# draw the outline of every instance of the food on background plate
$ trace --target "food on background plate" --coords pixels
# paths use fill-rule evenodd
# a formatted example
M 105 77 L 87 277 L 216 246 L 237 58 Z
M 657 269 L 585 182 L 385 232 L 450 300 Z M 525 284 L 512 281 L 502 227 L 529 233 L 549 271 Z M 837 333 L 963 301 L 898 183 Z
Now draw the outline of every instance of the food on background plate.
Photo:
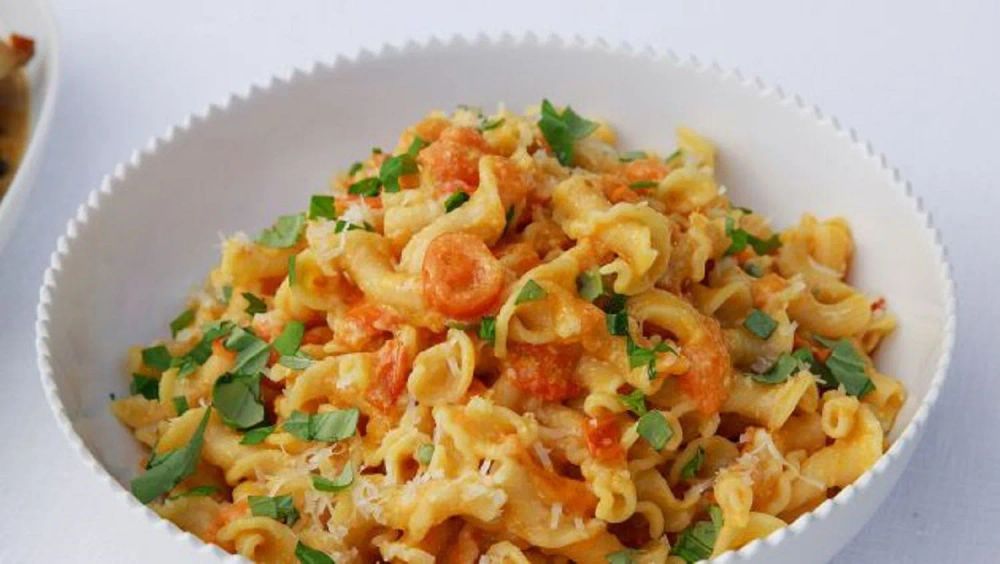
M 0 40 L 0 198 L 2 198 L 14 176 L 29 135 L 29 87 L 27 78 L 22 69 L 34 54 L 34 41 L 30 38 L 12 33 L 6 41 Z
M 678 129 L 675 152 L 620 151 L 611 127 L 546 102 L 525 116 L 504 110 L 488 115 L 470 106 L 431 115 L 403 131 L 395 150 L 376 149 L 333 180 L 330 193 L 313 195 L 305 211 L 281 216 L 254 239 L 239 233 L 224 241 L 221 262 L 169 326 L 171 338 L 129 351 L 130 396 L 112 402 L 113 413 L 150 449 L 130 490 L 163 517 L 210 543 L 260 562 L 432 562 L 437 555 L 455 562 L 693 562 L 734 549 L 784 526 L 852 483 L 879 459 L 906 393 L 899 381 L 878 371 L 870 357 L 895 324 L 884 299 L 869 297 L 846 282 L 855 246 L 846 221 L 804 215 L 798 224 L 777 233 L 761 213 L 733 205 L 714 175 L 717 156 L 712 143 L 686 128 Z

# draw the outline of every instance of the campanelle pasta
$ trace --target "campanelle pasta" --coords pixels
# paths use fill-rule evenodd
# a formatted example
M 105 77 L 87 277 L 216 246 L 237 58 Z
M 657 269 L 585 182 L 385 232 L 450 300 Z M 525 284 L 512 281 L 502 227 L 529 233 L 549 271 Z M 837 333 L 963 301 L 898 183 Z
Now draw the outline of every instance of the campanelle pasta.
M 333 180 L 330 194 L 315 195 L 306 213 L 283 216 L 254 239 L 238 233 L 224 241 L 221 262 L 171 325 L 170 339 L 128 352 L 131 395 L 113 402 L 113 412 L 150 451 L 130 489 L 165 519 L 221 548 L 260 562 L 692 562 L 730 551 L 781 528 L 851 483 L 878 461 L 907 392 L 898 380 L 875 369 L 870 355 L 895 326 L 884 299 L 874 299 L 847 283 L 855 247 L 846 221 L 804 216 L 799 224 L 777 233 L 760 214 L 732 205 L 715 177 L 716 151 L 710 142 L 684 127 L 677 131 L 677 150 L 666 157 L 639 151 L 620 152 L 611 128 L 547 103 L 528 115 L 461 108 L 449 116 L 436 112 L 404 131 L 393 153 L 376 150 Z

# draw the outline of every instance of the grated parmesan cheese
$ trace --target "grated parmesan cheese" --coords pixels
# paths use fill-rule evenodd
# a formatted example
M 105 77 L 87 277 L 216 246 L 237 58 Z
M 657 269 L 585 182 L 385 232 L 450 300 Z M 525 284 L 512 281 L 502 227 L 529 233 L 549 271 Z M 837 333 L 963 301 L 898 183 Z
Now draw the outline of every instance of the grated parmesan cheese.
M 578 516 L 577 516 L 575 517 L 574 518 L 574 525 L 577 530 L 583 530 L 585 527 L 584 522 L 582 517 Z
M 556 502 L 551 506 L 550 513 L 550 521 L 549 525 L 550 529 L 555 529 L 558 527 L 560 519 L 562 514 L 563 506 L 561 502 Z
M 549 450 L 539 442 L 536 441 L 532 446 L 538 460 L 547 470 L 552 471 L 554 470 L 553 464 L 549 455 Z

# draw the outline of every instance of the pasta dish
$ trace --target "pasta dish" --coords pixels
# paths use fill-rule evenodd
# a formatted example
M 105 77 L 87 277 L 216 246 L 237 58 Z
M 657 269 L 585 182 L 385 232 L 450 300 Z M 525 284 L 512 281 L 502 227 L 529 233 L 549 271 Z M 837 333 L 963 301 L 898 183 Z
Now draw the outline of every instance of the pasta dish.
M 461 106 L 450 114 L 435 112 L 403 131 L 393 151 L 376 149 L 333 179 L 329 193 L 318 194 L 253 238 L 238 232 L 222 241 L 221 261 L 169 325 L 169 338 L 128 351 L 129 395 L 112 402 L 112 411 L 148 449 L 130 491 L 159 515 L 204 540 L 258 562 L 581 563 L 695 562 L 732 550 L 785 526 L 850 484 L 878 461 L 906 393 L 899 380 L 879 372 L 870 357 L 895 324 L 884 299 L 866 295 L 846 282 L 855 248 L 847 222 L 808 215 L 784 231 L 773 230 L 762 213 L 733 205 L 715 176 L 717 153 L 711 142 L 685 127 L 677 130 L 675 152 L 619 151 L 612 127 L 546 102 L 525 114 Z
M 23 68 L 34 55 L 34 42 L 30 37 L 12 33 L 6 41 L 0 39 L 0 199 L 12 181 L 28 138 L 29 124 L 29 86 Z

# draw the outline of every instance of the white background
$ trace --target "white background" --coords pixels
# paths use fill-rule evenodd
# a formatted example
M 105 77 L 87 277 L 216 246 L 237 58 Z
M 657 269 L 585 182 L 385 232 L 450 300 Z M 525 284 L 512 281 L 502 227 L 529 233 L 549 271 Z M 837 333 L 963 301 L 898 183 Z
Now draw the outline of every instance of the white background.
M 613 42 L 652 43 L 758 75 L 810 101 L 856 129 L 899 168 L 931 211 L 949 249 L 959 293 L 959 334 L 951 375 L 911 466 L 877 516 L 838 557 L 836 562 L 995 562 L 1000 544 L 1000 369 L 996 322 L 1000 302 L 992 291 L 1000 281 L 1000 228 L 995 218 L 1000 204 L 1000 32 L 1000 3 L 989 1 L 802 2 L 798 0 L 630 4 L 626 7 L 580 0 L 563 5 L 541 1 L 437 4 L 427 1 L 357 3 L 337 2 L 54 0 L 63 49 L 61 94 L 39 183 L 7 248 L 0 253 L 0 353 L 4 389 L 0 396 L 0 493 L 0 562 L 173 562 L 194 560 L 194 552 L 137 519 L 92 476 L 67 446 L 44 403 L 34 363 L 33 327 L 37 288 L 58 234 L 83 198 L 117 162 L 188 114 L 275 72 L 389 41 L 480 31 L 529 30 L 603 36 Z

